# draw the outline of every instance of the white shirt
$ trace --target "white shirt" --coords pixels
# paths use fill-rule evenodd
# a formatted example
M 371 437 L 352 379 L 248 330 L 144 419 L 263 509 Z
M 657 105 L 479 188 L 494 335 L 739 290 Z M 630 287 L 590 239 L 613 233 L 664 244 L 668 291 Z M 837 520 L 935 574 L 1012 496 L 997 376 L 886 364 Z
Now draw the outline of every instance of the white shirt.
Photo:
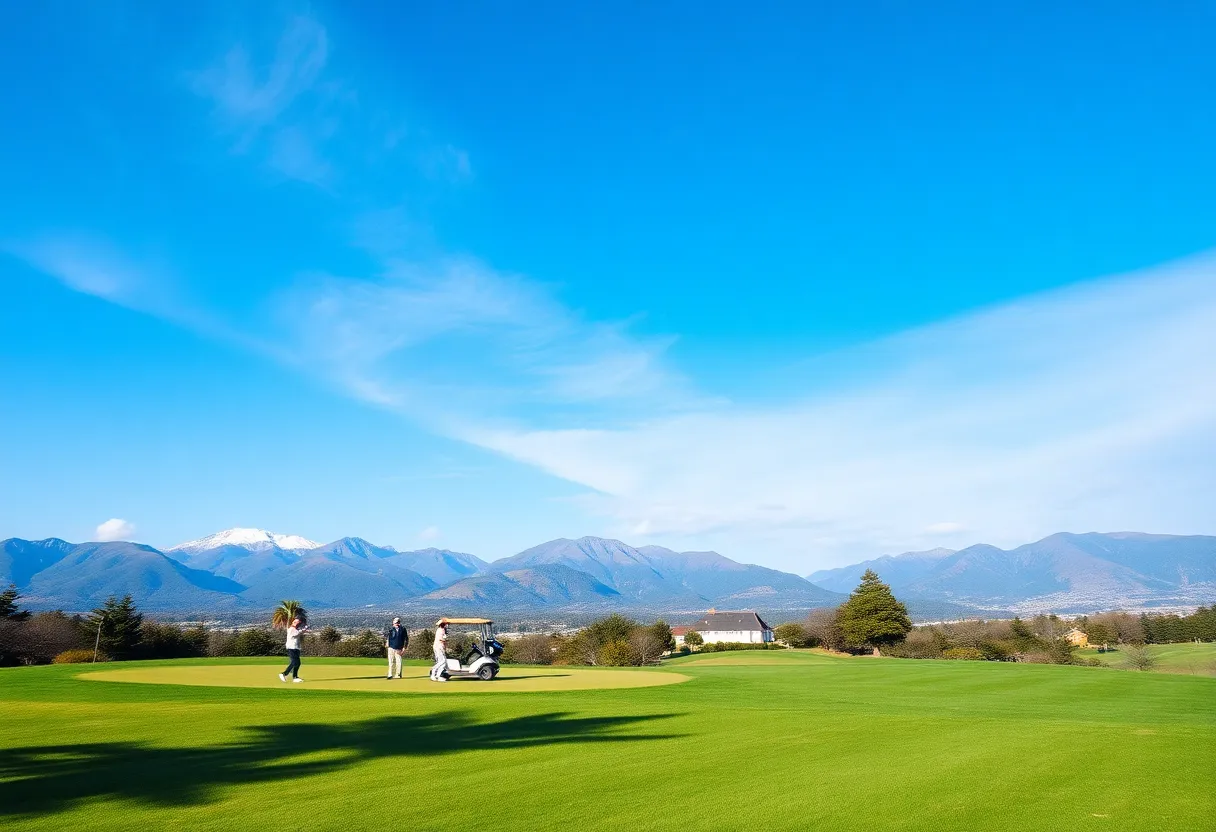
M 301 628 L 289 627 L 287 631 L 286 646 L 287 649 L 300 649 L 300 638 L 303 631 Z
M 445 628 L 438 628 L 436 631 L 433 647 L 437 649 L 445 649 L 446 645 L 447 636 Z

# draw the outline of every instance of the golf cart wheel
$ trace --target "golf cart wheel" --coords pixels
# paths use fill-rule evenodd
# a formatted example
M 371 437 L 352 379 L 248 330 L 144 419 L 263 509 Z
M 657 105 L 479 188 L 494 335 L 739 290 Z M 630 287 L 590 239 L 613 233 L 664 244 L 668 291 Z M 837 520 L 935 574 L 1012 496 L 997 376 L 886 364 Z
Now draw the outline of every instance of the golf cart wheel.
M 478 678 L 483 681 L 491 681 L 494 677 L 494 667 L 487 665 L 478 669 L 477 674 Z

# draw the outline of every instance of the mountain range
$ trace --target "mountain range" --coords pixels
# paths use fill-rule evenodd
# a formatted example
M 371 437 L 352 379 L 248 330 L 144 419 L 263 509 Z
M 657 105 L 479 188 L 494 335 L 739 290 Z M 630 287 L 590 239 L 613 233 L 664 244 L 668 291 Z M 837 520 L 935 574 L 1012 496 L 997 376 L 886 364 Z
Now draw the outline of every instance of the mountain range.
M 1191 606 L 1216 602 L 1216 536 L 1178 536 L 1122 532 L 1077 534 L 1061 533 L 1009 550 L 981 544 L 960 550 L 940 549 L 886 556 L 841 568 L 818 571 L 807 577 L 816 585 L 841 593 L 853 589 L 866 569 L 873 569 L 904 600 L 947 602 L 982 609 L 1025 611 L 1085 612 L 1101 609 L 1126 609 Z
M 762 606 L 766 609 L 794 609 L 837 604 L 844 598 L 793 574 L 736 562 L 713 552 L 681 553 L 659 547 L 634 548 L 619 541 L 588 537 L 555 540 L 490 564 L 470 554 L 432 548 L 406 552 L 350 536 L 327 544 L 255 529 L 232 529 L 162 550 L 129 542 L 71 544 L 61 540 L 0 540 L 0 584 L 15 583 L 29 606 L 87 610 L 112 594 L 131 594 L 142 608 L 158 611 L 215 611 L 220 614 L 263 608 L 289 597 L 316 608 L 349 609 L 387 607 L 403 610 L 590 611 L 624 608 L 697 612 L 711 606 Z
M 434 548 L 406 552 L 351 536 L 327 544 L 255 529 L 232 529 L 162 550 L 130 542 L 0 541 L 0 586 L 15 582 L 29 607 L 86 610 L 112 595 L 131 594 L 143 609 L 225 615 L 260 610 L 289 597 L 315 608 L 400 610 L 404 612 L 587 613 L 617 609 L 673 613 L 698 612 L 710 607 L 759 609 L 770 614 L 838 605 L 857 584 L 864 570 L 874 568 L 919 619 L 1046 610 L 1061 612 L 1191 606 L 1216 602 L 1216 537 L 1123 533 L 1059 534 L 1008 551 L 982 544 L 960 550 L 940 549 L 889 556 L 802 576 L 735 561 L 715 552 L 678 552 L 659 546 L 634 547 L 619 541 L 593 537 L 554 540 L 491 563 L 469 554 Z

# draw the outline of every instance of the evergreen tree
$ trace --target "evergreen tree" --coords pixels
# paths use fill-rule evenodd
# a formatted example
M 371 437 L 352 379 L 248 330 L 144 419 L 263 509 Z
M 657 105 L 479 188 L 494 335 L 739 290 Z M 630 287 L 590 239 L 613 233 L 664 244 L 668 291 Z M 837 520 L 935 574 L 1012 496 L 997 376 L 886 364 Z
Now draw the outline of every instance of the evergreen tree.
M 906 607 L 894 597 L 889 586 L 882 582 L 876 573 L 867 568 L 859 585 L 839 610 L 838 623 L 844 637 L 849 644 L 873 648 L 901 641 L 912 628 Z
M 18 609 L 17 602 L 20 595 L 15 585 L 10 585 L 7 589 L 0 593 L 0 620 L 14 621 L 18 622 L 27 620 L 31 615 L 29 611 Z
M 125 659 L 131 656 L 141 641 L 143 616 L 135 607 L 132 597 L 128 594 L 121 599 L 112 596 L 106 600 L 102 606 L 94 610 L 89 618 L 90 628 L 94 633 L 100 625 L 100 646 L 105 653 L 116 659 Z
M 660 645 L 662 650 L 673 650 L 675 647 L 675 640 L 670 627 L 664 620 L 658 619 L 649 629 L 655 640 Z

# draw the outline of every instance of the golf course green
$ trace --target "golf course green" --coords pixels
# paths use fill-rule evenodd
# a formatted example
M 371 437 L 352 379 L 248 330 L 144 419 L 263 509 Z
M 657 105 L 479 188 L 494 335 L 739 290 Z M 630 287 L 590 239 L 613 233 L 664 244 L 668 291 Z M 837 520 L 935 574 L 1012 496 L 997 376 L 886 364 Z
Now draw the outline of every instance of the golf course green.
M 0 685 L 0 825 L 7 830 L 272 829 L 736 830 L 1213 830 L 1216 820 L 1216 678 L 1087 667 L 835 657 L 804 651 L 694 655 L 651 669 L 508 667 L 500 680 L 429 686 L 423 679 L 384 680 L 381 662 L 306 658 L 300 686 L 279 683 L 279 659 L 216 659 L 1 669 Z M 526 682 L 569 685 L 566 689 L 524 690 Z M 681 682 L 636 687 L 637 679 Z
M 689 677 L 675 672 L 659 673 L 642 671 L 624 672 L 620 669 L 529 667 L 506 666 L 491 685 L 469 678 L 454 678 L 446 683 L 434 684 L 428 678 L 429 667 L 405 666 L 401 679 L 387 680 L 382 668 L 361 664 L 336 664 L 327 662 L 310 666 L 306 683 L 309 689 L 360 691 L 379 693 L 416 693 L 450 695 L 473 693 L 488 694 L 656 686 L 686 681 Z M 141 662 L 137 667 L 124 666 L 85 674 L 78 678 L 87 680 L 157 684 L 196 685 L 227 687 L 282 687 L 284 683 L 277 676 L 277 669 L 258 665 L 212 665 L 199 663 L 153 666 Z
M 1216 676 L 1216 643 L 1184 643 L 1147 645 L 1146 649 L 1156 662 L 1155 669 L 1161 672 Z M 1094 659 L 1105 665 L 1113 667 L 1126 667 L 1128 663 L 1128 651 L 1126 647 L 1105 653 L 1099 653 L 1094 649 L 1080 651 L 1081 657 Z

